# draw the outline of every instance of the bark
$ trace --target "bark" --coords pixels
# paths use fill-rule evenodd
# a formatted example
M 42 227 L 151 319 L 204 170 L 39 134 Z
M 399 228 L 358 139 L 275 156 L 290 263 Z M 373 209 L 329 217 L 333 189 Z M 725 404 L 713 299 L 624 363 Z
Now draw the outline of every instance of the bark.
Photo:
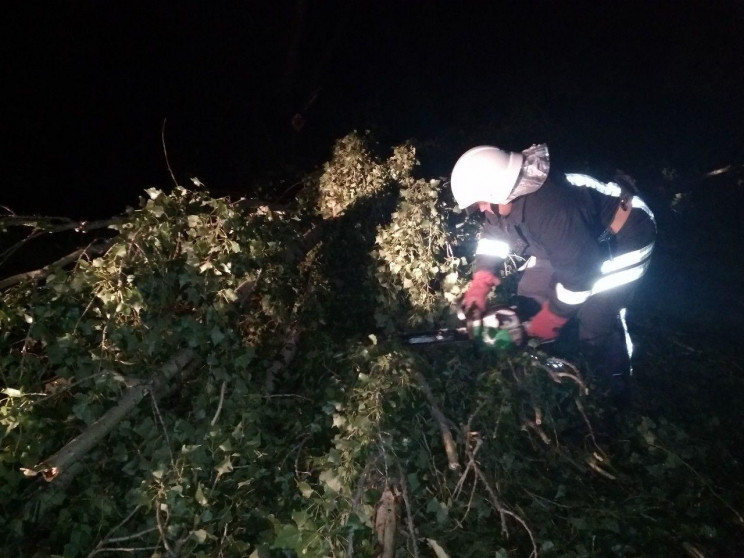
M 62 448 L 56 453 L 34 467 L 33 472 L 42 474 L 44 479 L 50 482 L 66 471 L 66 469 L 80 460 L 94 447 L 150 392 L 157 392 L 162 386 L 166 386 L 179 372 L 195 359 L 195 354 L 190 349 L 183 349 L 166 364 L 162 367 L 159 373 L 152 381 L 134 386 L 126 390 L 116 406 L 108 411 L 79 435 Z

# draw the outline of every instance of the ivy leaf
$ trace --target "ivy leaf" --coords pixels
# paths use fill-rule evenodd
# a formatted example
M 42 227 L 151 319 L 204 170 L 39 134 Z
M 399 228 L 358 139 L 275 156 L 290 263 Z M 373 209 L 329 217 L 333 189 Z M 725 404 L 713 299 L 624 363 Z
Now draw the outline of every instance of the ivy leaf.
M 343 485 L 337 474 L 334 470 L 323 470 L 319 476 L 319 481 L 324 484 L 333 491 L 337 493 L 341 493 Z
M 201 482 L 197 487 L 195 494 L 195 498 L 197 502 L 201 505 L 205 507 L 208 506 L 208 502 L 203 492 Z
M 156 199 L 161 196 L 163 192 L 156 188 L 152 187 L 144 190 L 152 200 Z
M 298 550 L 301 546 L 302 537 L 298 529 L 295 525 L 283 525 L 273 542 L 272 548 L 279 549 L 287 549 Z
M 298 488 L 304 498 L 310 498 L 314 492 L 314 491 L 311 486 L 307 483 L 303 481 L 299 482 L 298 483 Z
M 229 456 L 223 460 L 220 464 L 215 467 L 215 469 L 220 476 L 233 471 L 233 466 L 232 466 L 230 457 Z

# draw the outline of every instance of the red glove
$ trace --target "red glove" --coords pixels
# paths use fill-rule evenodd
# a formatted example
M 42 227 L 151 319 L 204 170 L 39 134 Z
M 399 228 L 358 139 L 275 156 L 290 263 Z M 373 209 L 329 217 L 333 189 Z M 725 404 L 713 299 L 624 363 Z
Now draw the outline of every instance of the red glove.
M 499 285 L 500 281 L 496 275 L 486 270 L 480 270 L 475 272 L 469 288 L 463 297 L 461 304 L 461 309 L 467 317 L 476 309 L 482 314 L 485 312 L 487 298 L 492 288 Z
M 558 337 L 559 331 L 569 319 L 554 314 L 549 308 L 549 303 L 546 301 L 543 305 L 541 310 L 534 316 L 527 330 L 528 335 L 532 337 L 538 337 L 545 340 L 552 340 Z

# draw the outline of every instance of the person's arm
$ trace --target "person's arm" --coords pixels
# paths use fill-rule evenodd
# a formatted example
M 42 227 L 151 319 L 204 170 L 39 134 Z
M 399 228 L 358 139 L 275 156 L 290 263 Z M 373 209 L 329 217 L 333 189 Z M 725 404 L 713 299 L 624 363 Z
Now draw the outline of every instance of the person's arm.
M 501 284 L 497 272 L 510 252 L 510 247 L 505 236 L 497 224 L 487 219 L 483 227 L 476 249 L 473 268 L 474 272 L 472 281 L 462 300 L 461 308 L 466 315 L 471 314 L 475 309 L 481 313 L 485 312 L 487 298 L 492 288 Z

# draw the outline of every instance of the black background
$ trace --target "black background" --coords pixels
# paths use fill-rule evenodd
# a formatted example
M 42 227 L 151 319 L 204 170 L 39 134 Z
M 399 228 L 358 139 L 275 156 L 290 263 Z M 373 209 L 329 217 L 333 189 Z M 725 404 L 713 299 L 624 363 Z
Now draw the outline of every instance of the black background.
M 298 1 L 290 2 L 92 2 L 24 3 L 4 9 L 2 30 L 5 101 L 2 108 L 3 162 L 0 202 L 19 213 L 49 213 L 85 217 L 117 215 L 147 187 L 171 185 L 160 140 L 163 121 L 171 166 L 181 183 L 196 175 L 216 193 L 250 194 L 258 178 L 307 171 L 328 158 L 334 140 L 354 129 L 371 129 L 385 147 L 412 137 L 418 143 L 423 175 L 446 175 L 463 149 L 486 142 L 517 150 L 544 140 L 567 167 L 622 168 L 648 182 L 659 180 L 664 167 L 689 177 L 722 165 L 744 162 L 744 71 L 744 8 L 741 2 L 624 2 Z M 304 122 L 300 132 L 291 127 L 292 115 L 300 113 Z

